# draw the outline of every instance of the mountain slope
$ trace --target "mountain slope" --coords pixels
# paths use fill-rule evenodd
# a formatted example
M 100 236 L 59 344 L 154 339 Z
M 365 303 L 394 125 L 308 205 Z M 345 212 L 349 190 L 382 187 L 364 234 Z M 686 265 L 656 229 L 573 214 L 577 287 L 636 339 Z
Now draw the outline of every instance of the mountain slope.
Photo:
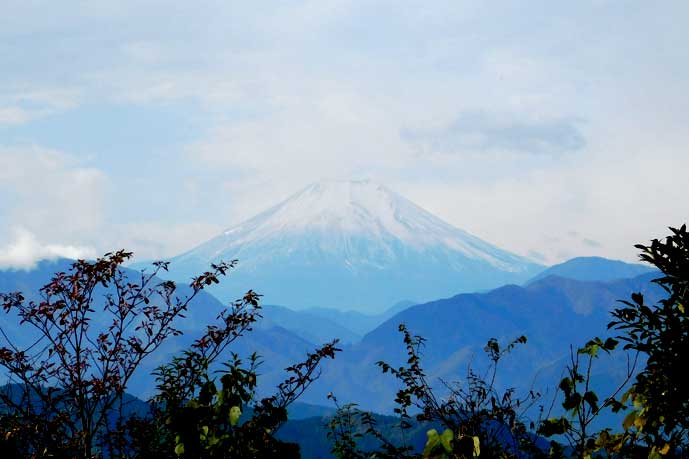
M 265 295 L 264 302 L 309 307 L 329 307 L 376 312 L 403 299 L 418 301 L 447 296 L 461 292 L 491 288 L 507 283 L 523 282 L 542 270 L 541 266 L 489 244 L 472 235 L 445 222 L 384 187 L 367 181 L 348 182 L 324 181 L 310 186 L 270 209 L 187 252 L 171 259 L 171 274 L 177 278 L 187 278 L 219 260 L 239 259 L 239 266 L 230 278 L 214 291 L 224 293 L 251 288 Z
M 417 303 L 409 301 L 401 301 L 380 313 L 372 314 L 368 314 L 356 311 L 349 310 L 345 311 L 341 310 L 324 308 L 308 308 L 302 312 L 324 318 L 348 329 L 359 335 L 359 339 L 382 323 L 401 311 Z
M 339 339 L 342 344 L 352 343 L 360 340 L 362 335 L 344 326 L 337 322 L 326 317 L 311 313 L 309 310 L 303 311 L 294 311 L 286 307 L 271 305 L 262 305 L 262 318 L 257 325 L 257 329 L 268 329 L 277 326 L 283 327 L 288 330 L 310 342 L 320 344 L 330 341 L 335 338 Z
M 569 355 L 570 345 L 580 346 L 593 337 L 608 335 L 606 326 L 610 319 L 609 311 L 617 305 L 617 299 L 628 299 L 632 292 L 643 291 L 650 304 L 664 296 L 661 288 L 650 282 L 657 274 L 651 273 L 634 278 L 608 282 L 586 282 L 552 276 L 525 287 L 509 285 L 484 293 L 462 294 L 449 298 L 413 306 L 396 315 L 369 333 L 325 368 L 322 380 L 317 382 L 303 400 L 322 404 L 328 391 L 332 391 L 340 400 L 358 402 L 363 408 L 381 412 L 390 412 L 396 387 L 390 375 L 383 375 L 374 363 L 383 359 L 395 368 L 407 361 L 398 325 L 403 322 L 411 332 L 427 339 L 422 350 L 422 365 L 432 382 L 437 383 L 439 378 L 449 382 L 465 379 L 468 365 L 480 370 L 488 363 L 483 350 L 487 341 L 494 336 L 502 345 L 524 334 L 529 342 L 516 348 L 501 363 L 498 382 L 501 387 L 513 387 L 529 390 L 535 382 L 541 386 L 555 387 Z M 618 367 L 603 362 L 600 367 L 610 381 L 620 372 Z
M 543 271 L 527 282 L 528 284 L 552 275 L 576 280 L 589 281 L 608 281 L 635 277 L 646 273 L 658 271 L 647 265 L 626 263 L 618 260 L 613 260 L 600 257 L 577 257 L 559 264 L 551 266 Z

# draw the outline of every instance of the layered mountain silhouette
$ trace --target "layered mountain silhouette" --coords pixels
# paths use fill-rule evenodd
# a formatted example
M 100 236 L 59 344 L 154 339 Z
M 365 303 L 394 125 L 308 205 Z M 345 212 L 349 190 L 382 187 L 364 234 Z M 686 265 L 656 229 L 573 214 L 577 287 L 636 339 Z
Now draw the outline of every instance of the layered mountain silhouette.
M 589 281 L 608 281 L 629 278 L 656 271 L 656 269 L 648 265 L 627 263 L 619 260 L 612 260 L 601 257 L 577 257 L 549 267 L 534 277 L 528 282 L 533 282 L 551 276 L 557 276 L 576 280 Z
M 377 412 L 391 412 L 397 386 L 391 376 L 382 374 L 375 362 L 383 360 L 396 367 L 405 363 L 407 358 L 398 327 L 402 322 L 413 333 L 425 337 L 422 363 L 432 381 L 442 390 L 441 380 L 448 382 L 466 380 L 468 367 L 484 372 L 488 361 L 483 350 L 489 338 L 495 338 L 504 345 L 522 335 L 527 336 L 527 343 L 516 347 L 501 363 L 497 384 L 504 388 L 513 387 L 528 390 L 533 388 L 554 390 L 568 361 L 571 347 L 577 349 L 595 336 L 605 337 L 611 335 L 606 326 L 611 319 L 610 311 L 619 305 L 618 300 L 629 299 L 631 292 L 644 292 L 650 304 L 665 296 L 664 291 L 650 280 L 658 277 L 657 273 L 648 273 L 634 278 L 603 282 L 597 281 L 581 281 L 554 276 L 533 282 L 527 286 L 507 285 L 488 292 L 465 294 L 413 306 L 397 314 L 364 336 L 360 342 L 348 348 L 334 362 L 328 362 L 322 378 L 305 397 L 312 403 L 323 403 L 327 392 L 333 391 L 341 401 L 354 401 Z M 596 368 L 600 387 L 609 387 L 622 379 L 626 362 L 624 358 L 601 359 Z
M 468 367 L 483 371 L 487 362 L 483 350 L 488 339 L 495 338 L 504 344 L 526 334 L 528 342 L 517 347 L 501 364 L 498 380 L 499 386 L 554 391 L 569 358 L 570 346 L 576 349 L 594 336 L 606 336 L 610 310 L 633 292 L 644 292 L 650 305 L 665 296 L 665 291 L 649 281 L 660 276 L 656 271 L 631 278 L 603 281 L 585 281 L 551 275 L 523 286 L 507 285 L 483 293 L 466 293 L 417 305 L 400 304 L 384 315 L 366 316 L 360 313 L 315 309 L 297 311 L 275 306 L 265 306 L 263 320 L 249 333 L 234 343 L 229 350 L 245 357 L 254 352 L 262 356 L 263 364 L 259 370 L 259 394 L 268 395 L 285 375 L 284 368 L 302 360 L 308 351 L 333 338 L 343 338 L 343 350 L 334 360 L 324 363 L 322 376 L 304 395 L 302 401 L 316 405 L 328 405 L 326 394 L 333 391 L 341 402 L 356 402 L 364 409 L 388 414 L 391 410 L 397 386 L 391 376 L 382 374 L 375 362 L 383 360 L 395 366 L 404 364 L 406 357 L 398 325 L 404 323 L 410 331 L 426 338 L 422 363 L 431 381 L 442 389 L 441 379 L 448 382 L 465 380 Z M 201 327 L 210 322 L 224 306 L 213 296 L 203 292 L 192 306 L 182 336 L 170 341 L 158 352 L 147 359 L 129 387 L 130 393 L 142 397 L 150 396 L 155 385 L 149 372 L 189 344 Z M 32 271 L 0 271 L 0 292 L 23 290 L 29 299 L 38 299 L 37 293 L 55 271 L 67 271 L 70 261 L 61 260 L 54 262 L 42 262 Z M 610 388 L 623 379 L 626 362 L 624 355 L 611 359 L 601 358 L 596 365 L 594 376 L 600 388 Z M 2 314 L 0 324 L 8 335 L 19 337 L 19 344 L 27 344 L 35 337 L 13 317 Z M 188 293 L 185 286 L 179 286 L 180 295 Z M 358 339 L 367 327 L 376 327 Z
M 176 279 L 186 279 L 206 269 L 210 263 L 238 259 L 239 265 L 230 278 L 212 291 L 223 296 L 249 287 L 264 295 L 265 303 L 295 306 L 352 309 L 370 313 L 379 312 L 401 300 L 426 301 L 463 292 L 489 289 L 508 283 L 522 283 L 544 269 L 527 259 L 496 247 L 447 223 L 385 187 L 369 181 L 324 181 L 309 186 L 284 201 L 189 251 L 171 259 L 171 275 Z

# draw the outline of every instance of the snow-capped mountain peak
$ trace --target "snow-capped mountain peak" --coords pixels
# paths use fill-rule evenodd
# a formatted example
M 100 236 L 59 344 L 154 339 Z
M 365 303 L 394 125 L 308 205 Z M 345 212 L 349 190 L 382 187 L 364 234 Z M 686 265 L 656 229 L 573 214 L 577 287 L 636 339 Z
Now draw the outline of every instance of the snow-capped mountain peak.
M 224 232 L 225 242 L 216 247 L 216 254 L 231 248 L 236 248 L 273 238 L 282 238 L 304 233 L 324 247 L 328 245 L 328 240 L 338 242 L 343 239 L 365 239 L 386 246 L 393 244 L 403 244 L 418 250 L 433 248 L 443 248 L 461 253 L 468 258 L 479 259 L 506 270 L 512 270 L 511 263 L 517 261 L 515 257 L 445 222 L 382 185 L 371 181 L 342 181 L 328 180 L 312 184 L 279 204 L 255 217 Z
M 466 284 L 474 285 L 473 290 L 501 284 L 505 280 L 526 280 L 538 267 L 523 258 L 496 247 L 444 221 L 382 185 L 371 181 L 344 181 L 328 180 L 311 184 L 273 207 L 240 224 L 231 227 L 215 238 L 172 260 L 174 264 L 198 268 L 219 260 L 240 259 L 238 272 L 267 278 L 266 283 L 272 289 L 287 282 L 298 284 L 306 279 L 325 285 L 339 284 L 330 293 L 342 287 L 342 299 L 354 290 L 343 277 L 353 276 L 361 286 L 380 277 L 384 284 L 390 276 L 398 282 L 405 282 L 405 277 L 410 276 L 420 282 L 434 281 L 439 295 L 460 292 Z M 390 296 L 390 304 L 405 298 L 415 299 L 418 295 Z M 433 290 L 432 284 L 421 289 Z M 361 300 L 353 297 L 351 305 Z M 314 304 L 322 306 L 329 303 L 318 302 Z M 478 276 L 483 280 L 471 281 Z
M 342 181 L 328 180 L 312 184 L 271 209 L 246 222 L 225 231 L 225 235 L 250 232 L 252 237 L 260 239 L 280 233 L 313 232 L 324 232 L 376 237 L 389 236 L 412 243 L 414 239 L 414 228 L 407 226 L 415 220 L 424 220 L 410 216 L 414 212 L 423 217 L 426 212 L 383 186 L 370 181 Z

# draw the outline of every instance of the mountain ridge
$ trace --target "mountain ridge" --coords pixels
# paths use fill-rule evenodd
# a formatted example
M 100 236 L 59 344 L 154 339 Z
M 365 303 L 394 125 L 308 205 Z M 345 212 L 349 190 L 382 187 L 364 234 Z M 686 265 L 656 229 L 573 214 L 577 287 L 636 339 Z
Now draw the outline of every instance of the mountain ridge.
M 596 256 L 582 256 L 569 259 L 561 263 L 550 266 L 535 276 L 526 283 L 527 285 L 551 275 L 578 280 L 591 281 L 605 281 L 629 278 L 651 272 L 659 272 L 658 270 L 644 264 L 632 263 Z
M 559 372 L 567 364 L 571 345 L 577 348 L 595 336 L 609 336 L 613 333 L 605 327 L 611 319 L 610 311 L 633 292 L 643 292 L 650 304 L 663 297 L 665 292 L 651 281 L 658 276 L 654 273 L 647 273 L 633 278 L 610 281 L 582 281 L 552 276 L 527 286 L 506 285 L 488 292 L 459 294 L 451 297 L 411 306 L 379 325 L 335 360 L 324 367 L 323 376 L 308 393 L 305 400 L 314 403 L 323 400 L 327 391 L 334 391 L 340 399 L 356 401 L 360 406 L 382 413 L 391 412 L 396 386 L 389 375 L 383 375 L 375 363 L 382 360 L 396 367 L 405 363 L 407 359 L 398 326 L 403 322 L 411 333 L 425 338 L 421 363 L 429 378 L 440 390 L 443 386 L 437 381 L 463 381 L 469 365 L 480 372 L 485 370 L 487 359 L 482 353 L 487 340 L 495 337 L 502 346 L 522 335 L 527 336 L 527 343 L 514 349 L 502 363 L 497 382 L 500 387 L 528 388 L 537 383 L 544 388 L 557 386 Z M 608 374 L 604 364 L 598 369 L 605 373 L 601 385 L 613 382 L 619 368 L 611 366 Z

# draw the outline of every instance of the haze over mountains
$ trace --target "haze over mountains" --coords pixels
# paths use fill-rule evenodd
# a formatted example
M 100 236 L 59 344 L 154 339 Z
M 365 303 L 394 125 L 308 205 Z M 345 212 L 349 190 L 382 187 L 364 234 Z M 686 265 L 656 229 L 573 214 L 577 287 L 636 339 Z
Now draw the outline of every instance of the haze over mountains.
M 619 260 L 612 260 L 600 257 L 576 257 L 559 264 L 551 266 L 535 276 L 529 283 L 551 276 L 557 276 L 575 280 L 588 281 L 611 281 L 615 280 L 635 277 L 644 274 L 656 271 L 658 270 L 648 265 L 627 263 Z
M 402 300 L 420 302 L 464 292 L 489 289 L 508 283 L 521 283 L 543 270 L 543 266 L 499 248 L 445 222 L 383 186 L 369 181 L 323 181 L 309 186 L 284 201 L 189 251 L 171 259 L 171 277 L 182 281 L 205 270 L 209 264 L 221 260 L 239 259 L 239 265 L 229 278 L 213 291 L 221 297 L 251 288 L 263 294 L 265 303 L 288 305 L 294 308 L 321 307 L 379 312 Z
M 319 308 L 296 310 L 281 306 L 265 305 L 262 318 L 251 331 L 233 343 L 219 361 L 228 361 L 230 351 L 244 357 L 256 352 L 264 363 L 259 367 L 258 396 L 270 395 L 286 375 L 285 368 L 304 359 L 307 352 L 334 338 L 340 338 L 342 350 L 334 360 L 323 363 L 321 376 L 302 397 L 290 413 L 296 429 L 302 417 L 317 416 L 317 426 L 322 424 L 321 416 L 333 411 L 326 394 L 333 392 L 341 403 L 353 402 L 366 411 L 391 414 L 398 385 L 389 374 L 382 374 L 375 362 L 383 360 L 396 367 L 407 362 L 398 325 L 403 322 L 412 333 L 423 336 L 427 341 L 422 351 L 422 365 L 430 381 L 442 397 L 444 381 L 451 383 L 464 380 L 469 366 L 481 372 L 488 362 L 482 349 L 489 338 L 497 338 L 503 345 L 521 335 L 526 335 L 529 342 L 516 348 L 502 361 L 497 383 L 502 388 L 514 387 L 522 393 L 532 389 L 546 394 L 541 403 L 550 404 L 557 384 L 568 361 L 570 345 L 576 348 L 595 336 L 605 336 L 609 313 L 619 299 L 628 299 L 631 292 L 644 292 L 649 304 L 664 296 L 660 287 L 649 282 L 659 275 L 643 266 L 584 256 L 551 267 L 522 285 L 507 285 L 479 293 L 464 293 L 420 304 L 400 303 L 379 314 Z M 227 296 L 221 301 L 203 291 L 190 309 L 182 337 L 173 338 L 154 354 L 145 359 L 128 386 L 128 392 L 144 400 L 154 395 L 155 383 L 151 372 L 187 346 L 227 303 Z M 38 290 L 56 270 L 68 270 L 70 260 L 42 261 L 35 270 L 0 270 L 0 292 L 22 291 L 35 300 Z M 626 368 L 626 357 L 619 353 L 611 358 L 604 356 L 597 361 L 593 374 L 596 390 L 604 395 L 623 381 Z M 0 325 L 10 336 L 20 337 L 19 344 L 28 344 L 35 335 L 22 329 L 16 318 L 2 314 Z M 601 425 L 618 421 L 606 415 L 599 419 Z M 179 293 L 184 296 L 190 291 L 180 282 Z M 624 278 L 639 271 L 644 274 L 629 278 Z M 96 317 L 95 325 L 106 317 Z M 592 276 L 599 276 L 598 280 L 584 279 Z M 128 271 L 128 275 L 137 276 L 136 272 Z
M 422 361 L 431 381 L 437 382 L 439 377 L 451 382 L 464 378 L 468 364 L 480 368 L 486 364 L 482 349 L 488 339 L 494 337 L 503 344 L 523 334 L 528 337 L 527 345 L 519 346 L 503 363 L 499 383 L 504 387 L 529 387 L 536 382 L 552 389 L 566 363 L 570 344 L 578 347 L 594 336 L 605 334 L 610 311 L 619 299 L 628 299 L 631 292 L 644 291 L 651 304 L 664 293 L 649 281 L 659 275 L 655 271 L 631 278 L 601 281 L 580 280 L 552 275 L 528 283 L 524 286 L 508 285 L 483 293 L 467 293 L 412 306 L 405 305 L 384 315 L 368 316 L 358 313 L 314 309 L 298 311 L 276 306 L 266 306 L 262 312 L 264 317 L 250 333 L 233 343 L 231 350 L 244 357 L 256 351 L 265 363 L 260 367 L 260 393 L 269 393 L 284 376 L 284 368 L 304 358 L 306 352 L 333 338 L 342 338 L 343 350 L 335 360 L 324 365 L 322 378 L 304 394 L 303 401 L 319 405 L 327 405 L 326 393 L 333 391 L 341 401 L 358 402 L 362 408 L 390 413 L 395 387 L 390 375 L 382 375 L 375 362 L 382 359 L 397 366 L 406 360 L 398 325 L 405 322 L 410 331 L 427 339 Z M 223 306 L 212 295 L 202 294 L 194 304 L 183 327 L 185 335 L 170 341 L 160 351 L 147 359 L 130 386 L 131 393 L 141 397 L 149 397 L 154 386 L 150 372 L 189 343 Z M 33 271 L 0 271 L 0 291 L 22 291 L 35 294 L 55 270 L 66 270 L 70 262 L 63 260 L 57 262 L 43 262 Z M 597 368 L 597 379 L 604 384 L 620 381 L 623 363 L 603 360 Z M 3 313 L 0 323 L 4 330 L 29 342 L 33 335 L 19 329 L 17 323 Z M 605 275 L 614 276 L 636 267 L 610 263 L 612 269 Z M 179 294 L 189 293 L 184 286 L 180 286 Z M 553 272 L 560 270 L 564 264 L 552 267 Z
M 610 281 L 582 281 L 555 276 L 549 276 L 525 286 L 507 285 L 484 293 L 468 293 L 413 306 L 402 311 L 381 324 L 331 362 L 327 362 L 322 379 L 305 396 L 304 401 L 322 404 L 328 391 L 334 392 L 342 402 L 356 402 L 377 412 L 391 412 L 396 389 L 395 380 L 389 375 L 383 375 L 375 363 L 382 359 L 396 368 L 407 360 L 398 326 L 403 322 L 411 332 L 427 339 L 422 350 L 422 365 L 431 381 L 442 389 L 439 378 L 449 382 L 465 380 L 469 366 L 482 371 L 488 362 L 483 349 L 489 338 L 497 338 L 502 346 L 524 334 L 529 342 L 518 346 L 501 363 L 497 384 L 503 388 L 513 387 L 528 391 L 532 388 L 542 390 L 555 388 L 568 361 L 570 345 L 577 349 L 595 336 L 610 336 L 606 326 L 611 319 L 610 311 L 619 305 L 618 300 L 629 298 L 631 292 L 644 292 L 650 305 L 664 296 L 664 291 L 650 280 L 658 277 L 657 273 L 647 273 L 633 278 Z M 598 374 L 595 381 L 603 387 L 609 387 L 622 381 L 626 360 L 611 360 L 603 356 L 594 369 Z
M 468 365 L 480 368 L 485 362 L 482 349 L 488 339 L 495 337 L 503 344 L 521 335 L 528 336 L 528 344 L 518 347 L 503 364 L 498 383 L 503 387 L 530 388 L 532 383 L 553 389 L 567 360 L 570 345 L 578 347 L 594 336 L 605 334 L 610 309 L 632 292 L 645 291 L 651 303 L 663 293 L 649 281 L 659 275 L 649 267 L 596 257 L 581 257 L 547 268 L 495 247 L 443 221 L 382 186 L 369 182 L 323 182 L 310 186 L 276 206 L 171 260 L 180 295 L 188 294 L 188 279 L 207 269 L 210 263 L 238 258 L 241 264 L 222 279 L 219 289 L 199 295 L 183 327 L 185 335 L 173 339 L 146 360 L 129 387 L 130 392 L 145 399 L 155 388 L 150 372 L 189 344 L 227 303 L 251 288 L 264 295 L 263 320 L 228 349 L 245 357 L 256 351 L 265 363 L 260 367 L 259 394 L 268 395 L 285 376 L 284 368 L 302 360 L 310 349 L 339 337 L 343 351 L 324 365 L 322 377 L 304 395 L 301 401 L 327 406 L 326 394 L 333 391 L 341 402 L 356 402 L 361 408 L 389 414 L 397 387 L 389 375 L 383 375 L 374 363 L 381 359 L 398 366 L 406 361 L 398 325 L 405 322 L 410 331 L 427 339 L 422 361 L 431 381 L 464 379 Z M 69 269 L 70 260 L 43 261 L 33 270 L 0 270 L 0 292 L 23 291 L 32 299 L 55 271 Z M 623 362 L 612 360 L 598 366 L 596 378 L 603 386 L 620 381 Z M 33 337 L 19 328 L 14 317 L 0 315 L 0 327 L 27 342 Z M 320 408 L 311 406 L 307 412 L 319 412 Z

